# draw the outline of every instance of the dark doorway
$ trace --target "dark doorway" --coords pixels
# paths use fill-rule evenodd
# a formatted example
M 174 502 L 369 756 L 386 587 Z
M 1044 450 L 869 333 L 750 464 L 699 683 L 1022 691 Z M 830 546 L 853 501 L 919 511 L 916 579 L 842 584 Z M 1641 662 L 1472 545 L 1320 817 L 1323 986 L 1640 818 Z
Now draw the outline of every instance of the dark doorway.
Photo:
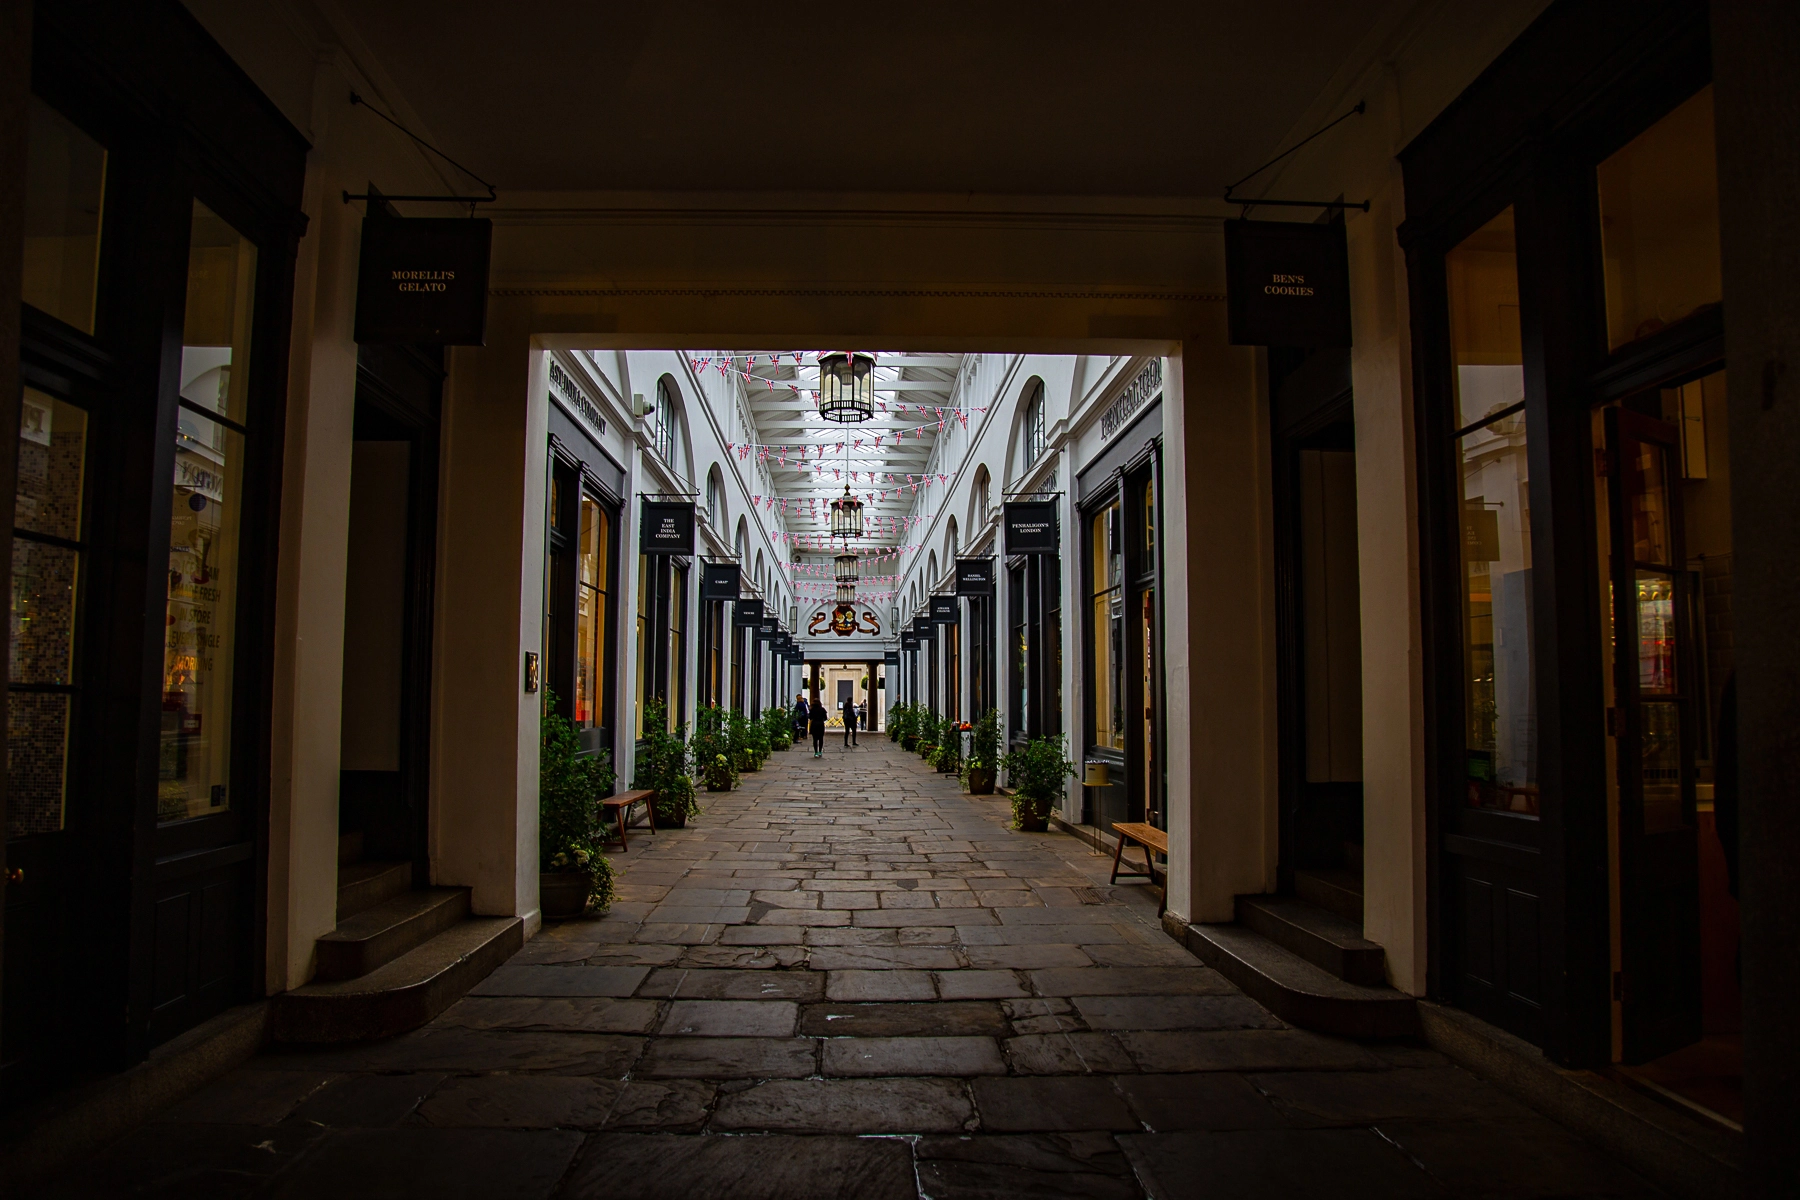
M 435 568 L 439 400 L 443 373 L 441 352 L 370 346 L 359 354 L 347 564 L 341 741 L 340 858 L 343 862 L 412 862 L 415 887 L 428 884 L 429 742 L 433 584 Z
M 1271 375 L 1280 375 L 1275 385 L 1275 502 L 1277 527 L 1278 651 L 1282 805 L 1279 869 L 1283 891 L 1300 890 L 1322 879 L 1358 897 L 1361 893 L 1362 798 L 1361 767 L 1361 658 L 1354 419 L 1347 350 L 1320 350 L 1309 355 L 1271 350 Z

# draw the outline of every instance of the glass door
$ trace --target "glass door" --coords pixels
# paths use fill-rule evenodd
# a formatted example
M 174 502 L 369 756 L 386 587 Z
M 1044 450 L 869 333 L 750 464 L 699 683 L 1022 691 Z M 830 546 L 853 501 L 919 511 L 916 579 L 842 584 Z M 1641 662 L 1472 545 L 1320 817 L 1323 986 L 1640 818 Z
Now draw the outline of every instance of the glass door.
M 1683 542 L 1679 458 L 1681 443 L 1678 427 L 1620 407 L 1605 411 L 1614 704 L 1608 715 L 1617 758 L 1621 965 L 1616 992 L 1621 1005 L 1624 1062 L 1642 1062 L 1698 1040 L 1701 1032 L 1700 945 L 1694 774 L 1694 667 L 1687 639 L 1692 598 Z

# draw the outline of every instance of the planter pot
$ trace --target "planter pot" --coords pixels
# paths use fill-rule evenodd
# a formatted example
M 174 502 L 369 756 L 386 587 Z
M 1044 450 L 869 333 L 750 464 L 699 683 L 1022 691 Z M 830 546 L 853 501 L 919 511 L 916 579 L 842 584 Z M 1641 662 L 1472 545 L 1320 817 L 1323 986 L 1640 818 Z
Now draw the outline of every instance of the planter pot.
M 917 738 L 912 736 L 908 736 L 902 739 L 902 746 L 905 751 L 912 752 L 916 750 L 918 742 Z
M 684 811 L 678 815 L 658 812 L 656 816 L 656 822 L 659 827 L 684 828 L 687 822 L 687 815 Z
M 959 767 L 953 764 L 939 764 L 936 769 L 939 773 L 949 774 L 958 772 Z
M 968 783 L 970 793 L 974 795 L 993 795 L 995 785 L 995 770 L 990 767 L 969 767 L 968 772 Z
M 1018 824 L 1019 830 L 1025 832 L 1046 832 L 1048 827 L 1048 815 L 1033 816 L 1029 814 L 1025 814 L 1020 817 Z
M 540 906 L 543 917 L 551 919 L 567 919 L 581 916 L 586 909 L 591 886 L 589 876 L 580 872 L 540 873 Z
M 706 787 L 709 792 L 727 792 L 731 790 L 732 785 L 728 779 L 727 781 L 717 783 L 708 780 Z

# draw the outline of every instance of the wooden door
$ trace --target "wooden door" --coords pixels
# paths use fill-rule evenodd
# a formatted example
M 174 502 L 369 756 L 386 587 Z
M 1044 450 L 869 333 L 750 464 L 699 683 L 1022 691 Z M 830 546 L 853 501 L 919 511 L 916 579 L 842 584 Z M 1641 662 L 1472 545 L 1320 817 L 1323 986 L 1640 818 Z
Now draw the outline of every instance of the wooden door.
M 1679 433 L 1675 426 L 1617 407 L 1605 413 L 1610 522 L 1610 578 L 1613 616 L 1615 705 L 1610 717 L 1617 758 L 1622 969 L 1617 991 L 1622 1007 L 1624 1061 L 1642 1062 L 1699 1040 L 1701 1030 L 1697 830 L 1694 802 L 1694 661 L 1686 635 L 1692 601 L 1685 565 L 1678 465 Z

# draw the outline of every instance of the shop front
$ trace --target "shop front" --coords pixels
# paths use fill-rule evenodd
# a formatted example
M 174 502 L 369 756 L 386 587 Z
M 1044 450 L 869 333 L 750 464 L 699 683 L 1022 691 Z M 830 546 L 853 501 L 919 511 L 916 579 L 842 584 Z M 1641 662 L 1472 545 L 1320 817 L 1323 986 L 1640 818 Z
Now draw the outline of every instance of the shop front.
M 17 402 L 5 897 L 5 984 L 0 1067 L 6 1100 L 32 1096 L 79 1072 L 120 1067 L 221 1010 L 261 993 L 276 538 L 294 255 L 305 224 L 299 208 L 307 143 L 183 12 L 39 5 L 29 106 L 20 356 L 24 388 Z
M 1724 418 L 1724 336 L 1707 8 L 1698 4 L 1652 5 L 1627 24 L 1604 21 L 1601 4 L 1556 5 L 1403 153 L 1409 217 L 1401 232 L 1409 266 L 1419 403 L 1422 530 L 1427 549 L 1427 710 L 1434 853 L 1433 992 L 1537 1043 L 1563 1064 L 1615 1069 L 1730 1122 L 1742 1120 L 1737 951 L 1731 450 Z

